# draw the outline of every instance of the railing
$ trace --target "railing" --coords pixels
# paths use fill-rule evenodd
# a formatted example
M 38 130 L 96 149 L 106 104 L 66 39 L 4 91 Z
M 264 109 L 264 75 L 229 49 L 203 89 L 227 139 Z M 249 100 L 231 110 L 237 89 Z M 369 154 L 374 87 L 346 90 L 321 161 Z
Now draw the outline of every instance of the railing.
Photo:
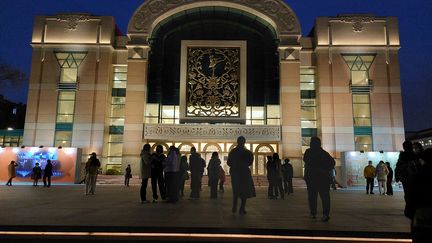
M 57 90 L 70 91 L 77 91 L 78 89 L 78 83 L 66 83 L 58 82 L 57 85 Z
M 354 84 L 353 85 L 352 80 L 350 80 L 350 85 L 349 83 L 350 89 L 350 91 L 353 93 L 371 93 L 373 89 L 373 82 L 372 80 L 368 80 L 368 83 L 363 85 Z

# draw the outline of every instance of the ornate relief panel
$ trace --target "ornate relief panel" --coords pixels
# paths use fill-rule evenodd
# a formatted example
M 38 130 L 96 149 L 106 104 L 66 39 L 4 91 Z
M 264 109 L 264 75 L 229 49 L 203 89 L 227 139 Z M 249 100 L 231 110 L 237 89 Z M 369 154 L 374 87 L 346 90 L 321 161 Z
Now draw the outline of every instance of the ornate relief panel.
M 240 48 L 222 48 L 200 47 L 188 47 L 187 52 L 186 96 L 186 117 L 240 117 Z
M 182 41 L 182 55 L 180 89 L 180 116 L 181 122 L 227 122 L 244 123 L 245 117 L 246 87 L 246 43 L 243 41 Z
M 131 20 L 128 27 L 128 33 L 145 33 L 148 37 L 151 33 L 152 29 L 161 17 L 165 14 L 171 11 L 174 14 L 184 9 L 187 4 L 190 8 L 208 6 L 223 6 L 236 8 L 246 12 L 249 12 L 258 16 L 271 24 L 278 33 L 278 35 L 287 35 L 292 34 L 297 35 L 301 35 L 300 25 L 297 17 L 291 8 L 281 0 L 221 0 L 217 1 L 203 0 L 146 0 L 137 10 Z
M 166 140 L 170 141 L 175 140 L 183 141 L 188 140 L 196 140 L 209 142 L 210 141 L 228 141 L 232 142 L 236 140 L 238 136 L 244 136 L 248 141 L 277 142 L 281 140 L 281 126 L 261 125 L 263 126 L 255 125 L 189 125 L 151 124 L 145 124 L 144 133 L 144 139 L 149 139 Z

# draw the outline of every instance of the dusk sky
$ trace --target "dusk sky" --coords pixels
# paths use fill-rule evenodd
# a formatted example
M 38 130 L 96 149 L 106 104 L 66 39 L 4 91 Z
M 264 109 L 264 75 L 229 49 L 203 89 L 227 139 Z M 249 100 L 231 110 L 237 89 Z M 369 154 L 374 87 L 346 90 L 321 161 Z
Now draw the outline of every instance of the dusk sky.
M 335 16 L 339 14 L 360 13 L 373 14 L 377 16 L 398 16 L 399 23 L 401 44 L 400 55 L 401 75 L 405 123 L 405 130 L 410 131 L 416 131 L 432 127 L 432 96 L 432 21 L 431 17 L 432 11 L 432 4 L 430 0 L 413 0 L 409 1 L 397 0 L 284 0 L 292 8 L 298 17 L 302 28 L 303 35 L 307 35 L 313 26 L 316 16 Z M 38 15 L 54 15 L 61 12 L 84 12 L 96 15 L 103 15 L 114 16 L 117 24 L 121 31 L 126 35 L 128 22 L 134 12 L 145 0 L 0 0 L 0 60 L 14 68 L 19 69 L 29 75 L 32 51 L 30 44 L 34 17 Z M 27 97 L 28 81 L 18 86 L 2 85 L 0 91 L 6 98 L 13 101 L 26 103 Z

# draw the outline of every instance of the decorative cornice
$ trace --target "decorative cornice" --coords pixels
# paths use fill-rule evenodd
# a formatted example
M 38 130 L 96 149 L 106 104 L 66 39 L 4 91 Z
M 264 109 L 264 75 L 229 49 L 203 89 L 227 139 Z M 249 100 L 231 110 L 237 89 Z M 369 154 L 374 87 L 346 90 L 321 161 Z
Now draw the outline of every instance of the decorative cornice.
M 288 34 L 301 35 L 300 25 L 295 14 L 283 1 L 279 0 L 220 0 L 217 2 L 224 2 L 238 4 L 255 10 L 269 17 L 277 26 L 277 31 L 279 35 L 286 35 Z M 147 0 L 135 13 L 128 28 L 128 33 L 144 33 L 149 35 L 153 24 L 156 19 L 168 11 L 188 4 L 204 2 L 213 2 L 208 0 Z
M 69 31 L 76 31 L 78 26 L 78 23 L 81 22 L 86 22 L 90 20 L 90 15 L 88 14 L 59 14 L 61 15 L 57 15 L 57 21 L 61 22 L 65 22 L 67 23 L 67 27 L 65 29 Z
M 199 139 L 205 141 L 205 140 L 231 141 L 235 141 L 238 136 L 244 136 L 247 140 L 258 141 L 264 141 L 268 142 L 273 141 L 281 141 L 281 127 L 279 126 L 261 125 L 263 126 L 251 125 L 195 125 L 180 124 L 176 125 L 164 124 L 145 124 L 144 133 L 144 139 L 173 140 L 194 140 Z
M 351 23 L 353 26 L 353 32 L 362 32 L 364 29 L 364 24 L 367 23 L 372 23 L 375 21 L 375 17 L 371 16 L 343 16 L 341 19 L 341 21 L 347 23 Z

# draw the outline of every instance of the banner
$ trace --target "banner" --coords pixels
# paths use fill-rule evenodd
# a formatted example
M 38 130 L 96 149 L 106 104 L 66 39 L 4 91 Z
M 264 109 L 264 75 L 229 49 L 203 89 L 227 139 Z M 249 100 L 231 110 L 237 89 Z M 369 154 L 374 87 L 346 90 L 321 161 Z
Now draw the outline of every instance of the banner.
M 48 159 L 51 160 L 53 167 L 53 176 L 51 177 L 52 183 L 73 183 L 76 181 L 77 159 L 80 152 L 78 148 L 63 148 L 59 149 L 54 147 L 45 147 L 41 148 L 37 147 L 27 147 L 23 148 L 17 147 L 8 147 L 4 148 L 0 148 L 0 181 L 5 182 L 9 179 L 8 170 L 8 166 L 12 160 L 17 163 L 16 172 L 16 176 L 13 180 L 13 182 L 31 182 L 32 170 L 35 166 L 37 162 L 44 171 Z

